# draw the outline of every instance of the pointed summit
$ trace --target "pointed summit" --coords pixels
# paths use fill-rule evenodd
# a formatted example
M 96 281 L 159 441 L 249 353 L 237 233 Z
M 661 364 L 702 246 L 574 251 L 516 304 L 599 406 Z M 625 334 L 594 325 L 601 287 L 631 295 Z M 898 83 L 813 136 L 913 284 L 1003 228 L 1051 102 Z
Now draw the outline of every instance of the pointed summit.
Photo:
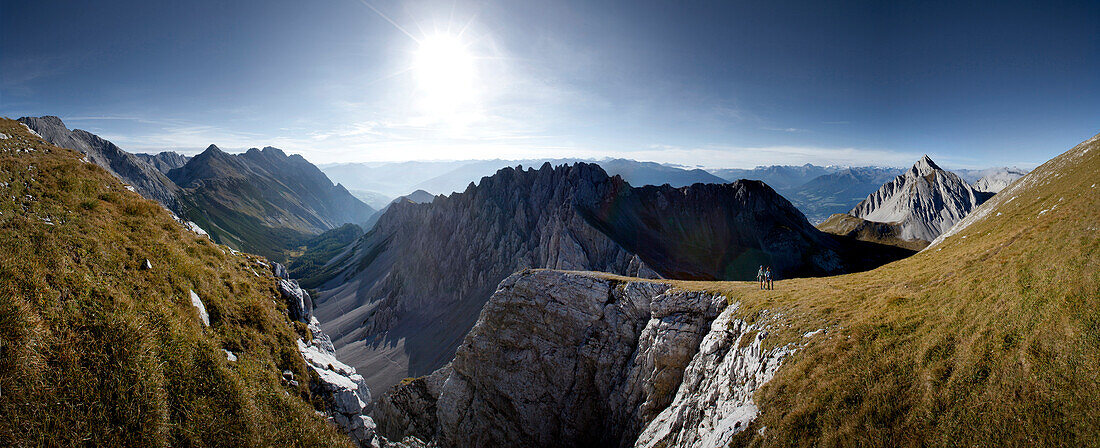
M 208 154 L 208 153 L 212 155 L 214 154 L 223 153 L 224 155 L 224 151 L 223 151 L 214 144 L 210 144 L 201 154 Z
M 907 240 L 919 239 L 930 242 L 968 214 L 989 196 L 974 191 L 971 186 L 953 173 L 943 170 L 925 154 L 911 169 L 887 183 L 854 207 L 848 214 L 869 221 L 898 224 L 901 228 L 900 238 Z
M 942 170 L 928 155 L 923 155 L 921 159 L 920 159 L 913 165 L 912 170 L 919 175 L 923 176 L 935 171 Z

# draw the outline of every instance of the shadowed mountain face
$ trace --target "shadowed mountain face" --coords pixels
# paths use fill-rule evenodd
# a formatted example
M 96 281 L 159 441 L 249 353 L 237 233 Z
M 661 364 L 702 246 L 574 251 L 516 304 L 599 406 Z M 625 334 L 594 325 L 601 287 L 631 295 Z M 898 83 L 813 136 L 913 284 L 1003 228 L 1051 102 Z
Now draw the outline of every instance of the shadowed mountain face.
M 916 251 L 923 250 L 930 242 L 921 240 L 905 240 L 900 237 L 902 231 L 901 224 L 870 221 L 839 212 L 816 226 L 821 231 L 835 235 L 852 238 L 859 240 L 894 246 Z
M 842 268 L 839 246 L 833 240 L 814 229 L 791 203 L 760 181 L 742 180 L 728 184 L 703 184 L 678 188 L 649 186 L 634 188 L 617 178 L 608 179 L 608 193 L 596 198 L 578 198 L 578 206 L 587 222 L 633 253 L 638 254 L 647 264 L 667 278 L 702 280 L 749 280 L 754 278 L 759 265 L 771 265 L 774 272 L 786 276 L 810 276 L 839 272 Z
M 179 205 L 176 198 L 177 186 L 156 168 L 140 158 L 121 149 L 112 143 L 86 131 L 77 129 L 69 130 L 59 117 L 53 116 L 23 117 L 18 120 L 51 144 L 64 148 L 73 149 L 85 154 L 88 160 L 103 168 L 134 188 L 136 192 L 147 198 L 155 200 L 171 210 L 178 211 Z
M 168 176 L 183 189 L 180 200 L 189 207 L 180 214 L 186 219 L 197 223 L 217 241 L 242 250 L 246 250 L 282 260 L 282 253 L 307 237 L 335 228 L 345 223 L 364 222 L 374 210 L 355 198 L 339 184 L 335 185 L 317 168 L 298 155 L 287 156 L 277 148 L 251 149 L 243 154 L 231 155 L 212 145 L 202 153 L 192 158 L 183 166 L 169 171 Z
M 669 186 L 633 188 L 619 176 L 610 177 L 597 165 L 580 163 L 572 165 L 523 170 L 506 168 L 459 193 L 418 204 L 411 201 L 395 202 L 368 233 L 329 263 L 334 276 L 321 287 L 316 312 L 336 344 L 339 354 L 367 374 L 370 387 L 383 390 L 405 377 L 427 374 L 448 361 L 498 283 L 513 272 L 527 268 L 594 270 L 633 275 L 655 271 L 666 278 L 751 280 L 760 264 L 770 264 L 778 276 L 824 275 L 860 269 L 909 255 L 909 251 L 873 250 L 879 246 L 834 238 L 813 228 L 801 213 L 768 186 L 758 181 L 740 181 L 727 185 L 701 184 L 677 188 Z

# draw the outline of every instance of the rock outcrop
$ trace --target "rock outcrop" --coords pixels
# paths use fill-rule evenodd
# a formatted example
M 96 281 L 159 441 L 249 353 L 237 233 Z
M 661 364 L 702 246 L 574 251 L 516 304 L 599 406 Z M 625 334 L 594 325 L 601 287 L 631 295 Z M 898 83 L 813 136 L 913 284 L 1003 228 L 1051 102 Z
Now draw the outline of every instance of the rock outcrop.
M 283 299 L 287 304 L 288 314 L 291 319 L 307 324 L 313 322 L 313 303 L 309 293 L 300 287 L 297 281 L 291 280 L 285 267 L 279 263 L 273 263 L 273 273 L 279 280 L 278 289 Z
M 371 393 L 362 376 L 353 368 L 338 360 L 330 338 L 321 328 L 317 319 L 312 316 L 312 304 L 307 293 L 301 289 L 295 280 L 288 278 L 286 268 L 278 263 L 271 263 L 271 270 L 278 283 L 278 288 L 287 304 L 288 318 L 307 324 L 310 337 L 308 342 L 298 339 L 297 344 L 299 352 L 317 378 L 310 382 L 311 391 L 321 397 L 325 405 L 329 421 L 339 427 L 360 447 L 377 447 L 385 445 L 386 441 L 376 435 L 374 420 L 368 416 L 372 402 Z M 288 370 L 284 375 L 284 380 L 296 384 L 296 380 Z
M 380 405 L 374 415 L 388 437 L 426 436 L 440 446 L 634 446 L 661 446 L 671 440 L 692 443 L 726 442 L 756 416 L 751 394 L 772 376 L 784 357 L 797 347 L 766 348 L 762 342 L 769 326 L 778 323 L 772 318 L 759 318 L 753 326 L 738 320 L 726 297 L 712 293 L 681 290 L 664 283 L 596 274 L 538 270 L 517 273 L 502 282 L 449 366 L 426 378 L 403 382 L 389 396 L 399 398 L 399 405 Z M 699 404 L 713 405 L 712 409 L 693 408 Z
M 361 447 L 379 446 L 381 443 L 375 432 L 375 423 L 368 415 L 371 396 L 369 389 L 355 369 L 341 362 L 337 358 L 329 340 L 314 320 L 309 327 L 313 332 L 313 338 L 308 344 L 298 339 L 299 350 L 308 365 L 319 379 L 310 385 L 314 392 L 322 396 L 327 408 L 330 421 L 338 426 Z
M 778 315 L 764 316 L 751 324 L 736 318 L 732 312 L 726 312 L 712 322 L 710 331 L 700 345 L 697 354 L 685 371 L 683 380 L 673 402 L 649 423 L 633 444 L 639 448 L 674 447 L 706 448 L 728 446 L 734 436 L 748 428 L 760 411 L 752 398 L 755 391 L 774 376 L 784 359 L 797 348 L 794 344 L 769 348 L 762 344 L 768 333 L 767 326 Z
M 884 185 L 853 208 L 848 214 L 856 217 L 878 222 L 895 223 L 901 226 L 901 238 L 907 240 L 917 239 L 930 242 L 949 229 L 992 195 L 976 191 L 956 174 L 943 170 L 925 155 L 907 171 Z

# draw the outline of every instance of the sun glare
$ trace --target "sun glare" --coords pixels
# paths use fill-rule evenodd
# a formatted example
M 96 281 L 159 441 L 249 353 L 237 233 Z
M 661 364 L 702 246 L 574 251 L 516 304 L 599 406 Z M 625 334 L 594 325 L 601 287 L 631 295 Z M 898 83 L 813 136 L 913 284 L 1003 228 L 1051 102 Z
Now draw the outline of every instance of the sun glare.
M 439 117 L 460 114 L 464 109 L 472 106 L 476 99 L 475 84 L 475 61 L 464 43 L 457 36 L 441 35 L 433 35 L 420 40 L 414 58 L 414 71 L 421 97 L 422 106 L 428 114 Z

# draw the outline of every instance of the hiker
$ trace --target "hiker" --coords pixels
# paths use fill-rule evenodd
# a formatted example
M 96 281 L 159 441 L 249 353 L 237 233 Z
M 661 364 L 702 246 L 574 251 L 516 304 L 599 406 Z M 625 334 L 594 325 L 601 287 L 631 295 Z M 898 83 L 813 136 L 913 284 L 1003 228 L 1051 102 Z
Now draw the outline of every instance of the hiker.
M 765 289 L 769 290 L 773 289 L 772 276 L 771 269 L 769 265 L 765 270 L 764 275 Z
M 763 290 L 765 287 L 764 278 L 764 274 L 765 270 L 763 265 L 760 265 L 758 271 L 756 278 L 757 278 L 759 289 Z

